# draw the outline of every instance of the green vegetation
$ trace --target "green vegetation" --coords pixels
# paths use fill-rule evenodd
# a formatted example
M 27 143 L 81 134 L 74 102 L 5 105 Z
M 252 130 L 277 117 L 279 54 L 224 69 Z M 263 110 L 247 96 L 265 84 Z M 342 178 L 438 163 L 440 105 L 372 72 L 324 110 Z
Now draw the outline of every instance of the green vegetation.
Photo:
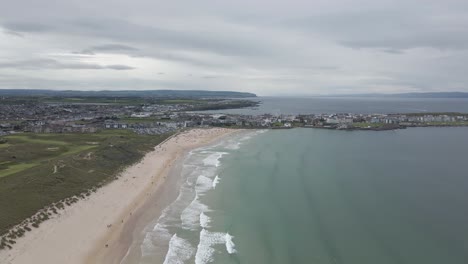
M 0 142 L 0 150 L 2 148 L 6 148 L 10 146 L 10 144 L 6 143 L 1 144 Z
M 139 135 L 127 130 L 106 130 L 100 133 L 92 134 L 19 134 L 3 137 L 9 143 L 1 144 L 2 148 L 0 155 L 0 234 L 6 239 L 0 240 L 0 249 L 8 246 L 15 238 L 24 233 L 23 231 L 36 226 L 65 205 L 70 204 L 87 195 L 97 188 L 114 179 L 120 170 L 142 158 L 144 154 L 170 135 Z M 21 228 L 9 229 L 20 224 Z
M 282 127 L 283 125 L 284 124 L 280 122 L 276 122 L 271 125 L 274 127 Z
M 18 141 L 22 142 L 31 143 L 55 145 L 65 145 L 70 144 L 64 141 L 60 141 L 51 139 L 50 134 L 42 134 L 34 135 L 24 134 L 21 134 L 17 135 L 12 135 L 5 137 L 7 140 L 12 141 Z
M 161 100 L 160 103 L 163 104 L 198 104 L 203 102 L 201 100 L 187 99 L 168 99 L 166 100 Z
M 74 97 L 71 98 L 67 97 L 41 97 L 37 99 L 44 103 L 60 103 L 83 104 L 105 104 L 128 105 L 138 105 L 143 104 L 147 101 L 143 98 L 131 97 L 128 98 L 124 97 L 82 97 L 78 98 Z
M 190 110 L 195 111 L 214 110 L 233 109 L 249 107 L 255 107 L 259 105 L 259 102 L 248 100 L 230 100 L 228 101 L 223 101 L 215 102 L 200 104 L 194 104 L 190 109 Z
M 237 98 L 256 97 L 255 94 L 243 92 L 225 91 L 215 91 L 193 90 L 143 90 L 139 91 L 131 90 L 123 90 L 113 91 L 109 90 L 97 91 L 50 90 L 36 89 L 2 89 L 0 92 L 1 96 L 33 97 L 43 96 L 75 98 L 92 97 L 101 97 L 105 96 L 118 97 L 148 97 L 171 98 Z
M 382 123 L 375 123 L 359 122 L 355 122 L 357 123 L 352 123 L 353 127 L 362 128 L 369 128 L 367 127 L 373 128 L 382 127 L 386 124 Z
M 63 96 L 55 96 L 45 95 L 43 96 L 13 96 L 2 99 L 2 104 L 58 104 L 71 104 L 80 105 L 87 104 L 107 105 L 128 106 L 132 106 L 136 107 L 146 105 L 182 105 L 191 110 L 207 110 L 228 109 L 254 106 L 258 106 L 258 102 L 242 99 L 238 99 L 234 100 L 226 98 L 222 99 L 218 98 L 179 97 L 172 98 L 158 97 L 147 97 L 131 96 L 127 97 L 117 96 L 114 97 L 110 96 L 75 96 L 71 97 Z M 4 121 L 13 124 L 13 121 L 8 121 Z

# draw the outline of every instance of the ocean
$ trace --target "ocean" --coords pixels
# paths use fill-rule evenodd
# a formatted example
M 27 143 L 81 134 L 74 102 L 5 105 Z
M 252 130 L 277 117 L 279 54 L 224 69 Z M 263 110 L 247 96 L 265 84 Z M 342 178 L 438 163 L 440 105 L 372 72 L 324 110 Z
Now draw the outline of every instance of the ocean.
M 445 263 L 460 264 L 468 262 L 468 172 L 468 128 L 415 128 L 391 131 L 343 131 L 297 128 L 298 129 L 249 131 L 235 135 L 216 144 L 190 152 L 183 163 L 179 196 L 145 230 L 145 237 L 141 247 L 142 258 L 139 263 L 252 263 L 383 264 Z
M 250 108 L 221 110 L 205 111 L 201 111 L 207 113 L 216 113 L 237 114 L 256 115 L 268 113 L 273 114 L 323 114 L 342 113 L 365 114 L 382 113 L 380 114 L 393 113 L 413 113 L 436 112 L 459 112 L 468 113 L 468 98 L 390 98 L 368 97 L 285 97 L 258 97 L 249 99 L 261 102 L 260 107 Z

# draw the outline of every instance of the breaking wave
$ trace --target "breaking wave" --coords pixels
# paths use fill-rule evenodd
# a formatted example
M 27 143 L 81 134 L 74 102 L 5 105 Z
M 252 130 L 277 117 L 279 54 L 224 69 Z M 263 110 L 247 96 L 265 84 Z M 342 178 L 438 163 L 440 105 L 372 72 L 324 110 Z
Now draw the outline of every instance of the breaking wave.
M 167 253 L 163 264 L 182 264 L 193 256 L 195 250 L 188 241 L 177 236 L 177 234 L 174 234 L 171 239 L 169 243 L 169 248 Z
M 226 251 L 230 254 L 236 253 L 235 246 L 232 240 L 233 237 L 227 233 L 219 232 L 211 232 L 203 228 L 200 232 L 200 241 L 197 247 L 197 250 L 195 256 L 195 264 L 205 264 L 213 261 L 213 256 L 215 252 L 214 246 L 220 244 L 226 244 Z
M 222 156 L 227 154 L 229 153 L 223 152 L 215 152 L 211 154 L 203 160 L 204 165 L 209 166 L 219 167 L 220 163 L 220 158 L 221 160 Z M 209 153 L 211 152 L 207 152 L 205 153 Z
M 233 238 L 235 238 L 228 233 L 226 233 L 225 238 L 226 249 L 229 254 L 233 254 L 237 252 L 235 248 L 235 243 L 234 245 Z
M 208 212 L 210 208 L 206 205 L 200 202 L 200 201 L 197 195 L 196 197 L 188 207 L 184 210 L 183 211 L 181 215 L 181 225 L 183 229 L 192 230 L 196 230 L 199 228 L 200 224 L 200 214 L 204 212 Z
M 203 211 L 200 215 L 200 226 L 203 228 L 208 228 L 211 221 L 211 220 Z
M 175 201 L 165 208 L 159 218 L 147 229 L 141 249 L 143 263 L 158 263 L 164 261 L 164 264 L 178 264 L 194 262 L 200 264 L 212 262 L 219 246 L 223 245 L 225 249 L 224 254 L 236 254 L 236 249 L 233 236 L 226 232 L 216 232 L 216 220 L 215 215 L 222 212 L 217 211 L 216 214 L 210 215 L 214 210 L 205 203 L 204 195 L 217 187 L 221 180 L 219 176 L 222 158 L 240 147 L 245 141 L 262 132 L 257 131 L 247 133 L 236 138 L 220 142 L 213 146 L 190 151 L 182 166 L 179 193 Z
M 219 176 L 217 175 L 216 175 L 212 182 L 212 188 L 215 189 L 220 180 Z

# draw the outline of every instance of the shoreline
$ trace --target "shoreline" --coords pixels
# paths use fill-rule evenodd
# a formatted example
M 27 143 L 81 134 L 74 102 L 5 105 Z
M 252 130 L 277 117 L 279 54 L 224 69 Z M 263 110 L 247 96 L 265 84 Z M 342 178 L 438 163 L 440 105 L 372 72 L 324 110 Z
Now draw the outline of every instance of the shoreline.
M 194 129 L 176 134 L 160 144 L 156 146 L 154 150 L 148 153 L 137 163 L 124 170 L 116 180 L 101 188 L 90 196 L 64 209 L 58 216 L 46 221 L 23 237 L 19 239 L 12 249 L 0 251 L 0 262 L 9 264 L 38 263 L 118 263 L 125 257 L 136 236 L 138 228 L 141 232 L 141 225 L 149 215 L 144 213 L 149 209 L 155 214 L 160 214 L 170 197 L 163 197 L 163 193 L 173 194 L 174 176 L 169 177 L 175 166 L 190 150 L 209 145 L 240 130 L 220 128 Z
M 154 192 L 152 194 L 140 207 L 137 212 L 137 218 L 133 225 L 129 224 L 128 233 L 124 234 L 121 238 L 122 239 L 128 238 L 127 250 L 123 252 L 119 252 L 116 248 L 106 252 L 106 256 L 120 254 L 123 257 L 119 258 L 119 264 L 129 264 L 136 263 L 142 257 L 141 252 L 141 245 L 145 237 L 145 230 L 148 228 L 153 226 L 152 223 L 158 221 L 158 218 L 162 215 L 162 211 L 177 199 L 181 185 L 182 174 L 181 174 L 183 163 L 189 152 L 187 152 L 177 160 L 176 160 L 168 173 L 168 179 L 164 184 L 160 191 Z M 109 258 L 102 258 L 100 263 L 106 264 L 107 263 L 111 264 L 113 262 L 103 262 L 101 261 Z

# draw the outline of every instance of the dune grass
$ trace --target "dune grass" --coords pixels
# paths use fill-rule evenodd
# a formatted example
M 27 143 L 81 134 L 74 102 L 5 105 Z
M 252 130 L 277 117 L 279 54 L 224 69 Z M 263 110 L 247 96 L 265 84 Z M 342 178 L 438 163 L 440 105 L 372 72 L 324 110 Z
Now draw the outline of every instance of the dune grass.
M 3 177 L 28 169 L 33 167 L 39 165 L 39 163 L 22 163 L 18 164 L 12 165 L 7 166 L 7 168 L 1 170 L 0 173 L 0 178 Z
M 28 134 L 21 134 L 19 135 L 12 135 L 5 137 L 5 139 L 10 140 L 16 140 L 25 142 L 30 143 L 49 144 L 54 145 L 67 145 L 70 144 L 64 141 L 55 140 L 45 137 L 43 140 L 43 137 L 37 134 L 34 138 L 32 135 Z
M 114 179 L 123 168 L 138 161 L 143 155 L 170 135 L 138 135 L 129 131 L 119 130 L 108 130 L 94 134 L 24 134 L 2 137 L 7 140 L 8 146 L 2 148 L 0 152 L 0 237 L 10 237 L 0 242 L 9 240 L 18 236 L 11 228 L 33 217 L 34 221 L 25 224 L 21 230 L 35 226 L 47 218 L 49 213 L 41 213 L 42 217 L 34 218 L 36 213 L 47 208 L 53 211 L 65 204 L 74 202 L 78 196 L 82 196 Z

